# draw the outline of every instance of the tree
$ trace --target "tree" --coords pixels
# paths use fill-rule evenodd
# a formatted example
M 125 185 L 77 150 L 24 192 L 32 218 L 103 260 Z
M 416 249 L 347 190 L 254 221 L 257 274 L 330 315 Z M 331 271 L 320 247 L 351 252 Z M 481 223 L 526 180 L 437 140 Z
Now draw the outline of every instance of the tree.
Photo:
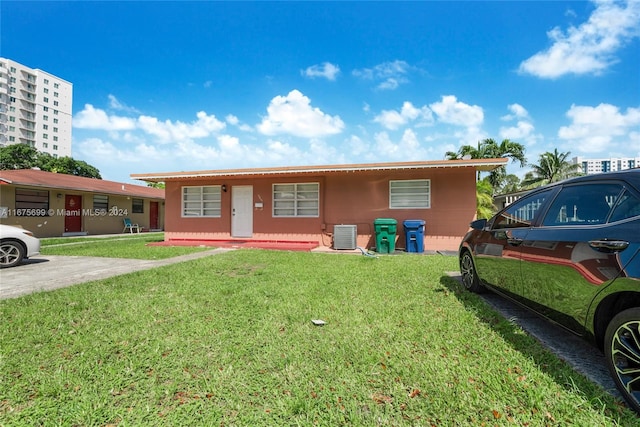
M 150 187 L 154 188 L 165 189 L 165 183 L 163 182 L 147 182 L 147 186 Z
M 499 144 L 494 140 L 490 138 L 478 142 L 477 148 L 469 145 L 464 145 L 456 152 L 446 152 L 446 158 L 450 160 L 468 157 L 474 159 L 499 158 L 505 157 L 510 158 L 512 162 L 518 161 L 521 167 L 526 166 L 525 147 L 521 144 L 505 139 Z M 506 171 L 506 167 L 502 166 L 490 172 L 488 179 L 492 187 L 494 192 L 501 187 L 507 175 Z M 478 179 L 480 179 L 480 172 L 478 172 Z
M 505 194 L 520 191 L 521 189 L 521 180 L 517 175 L 513 174 L 507 174 L 505 178 L 501 187 L 497 189 L 497 194 Z
M 50 171 L 53 172 L 66 174 L 85 177 L 102 179 L 101 178 L 99 170 L 83 161 L 75 160 L 70 157 L 63 157 L 55 159 L 57 160 Z
M 0 170 L 23 169 L 28 169 L 38 166 L 37 162 L 39 153 L 35 148 L 25 144 L 14 144 L 4 147 L 0 147 Z
M 38 168 L 44 171 L 54 172 L 78 176 L 101 179 L 99 170 L 83 161 L 74 159 L 70 157 L 65 157 L 57 158 L 47 153 L 38 152 L 36 148 L 23 144 L 14 144 L 4 147 L 0 147 L 0 170 L 7 170 Z
M 490 218 L 493 216 L 495 209 L 493 201 L 493 188 L 487 177 L 485 179 L 478 181 L 476 185 L 477 191 L 476 190 L 477 202 L 477 209 L 476 213 L 478 218 Z
M 549 152 L 545 152 L 539 156 L 539 163 L 531 165 L 533 171 L 524 178 L 522 185 L 526 188 L 530 188 L 555 182 L 572 177 L 582 175 L 581 165 L 572 163 L 566 159 L 570 157 L 570 152 L 559 153 L 557 147 L 553 153 Z

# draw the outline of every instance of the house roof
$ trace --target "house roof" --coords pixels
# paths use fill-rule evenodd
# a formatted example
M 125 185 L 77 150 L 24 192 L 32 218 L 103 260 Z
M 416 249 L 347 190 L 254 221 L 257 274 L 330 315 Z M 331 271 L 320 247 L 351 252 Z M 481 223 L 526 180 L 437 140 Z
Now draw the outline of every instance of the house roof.
M 297 166 L 216 170 L 187 171 L 131 174 L 131 178 L 151 182 L 159 182 L 195 178 L 218 177 L 248 177 L 278 175 L 293 175 L 346 172 L 353 172 L 387 170 L 421 169 L 440 168 L 472 168 L 479 171 L 490 171 L 507 164 L 508 158 L 495 158 L 491 159 L 449 160 L 377 163 L 331 165 Z
M 34 169 L 23 169 L 19 170 L 0 170 L 0 185 L 12 185 L 53 188 L 63 190 L 79 191 L 108 194 L 158 199 L 164 199 L 165 195 L 164 189 L 155 188 L 144 186 L 84 177 L 58 173 L 47 172 Z

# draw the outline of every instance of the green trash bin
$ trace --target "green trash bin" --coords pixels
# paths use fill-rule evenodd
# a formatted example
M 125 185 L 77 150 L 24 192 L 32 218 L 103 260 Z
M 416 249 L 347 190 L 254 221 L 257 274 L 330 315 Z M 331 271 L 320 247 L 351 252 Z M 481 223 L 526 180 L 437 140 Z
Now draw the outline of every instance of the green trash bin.
M 379 218 L 374 220 L 374 228 L 376 236 L 376 251 L 379 253 L 393 253 L 395 250 L 395 245 L 397 225 L 397 220 L 390 218 Z

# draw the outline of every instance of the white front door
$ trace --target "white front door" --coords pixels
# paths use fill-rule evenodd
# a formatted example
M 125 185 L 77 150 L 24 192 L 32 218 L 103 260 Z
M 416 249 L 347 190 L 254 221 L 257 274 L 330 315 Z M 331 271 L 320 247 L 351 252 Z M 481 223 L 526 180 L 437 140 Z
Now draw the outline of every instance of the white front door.
M 231 231 L 232 237 L 252 237 L 253 233 L 253 186 L 232 186 L 231 190 L 232 202 L 232 218 Z

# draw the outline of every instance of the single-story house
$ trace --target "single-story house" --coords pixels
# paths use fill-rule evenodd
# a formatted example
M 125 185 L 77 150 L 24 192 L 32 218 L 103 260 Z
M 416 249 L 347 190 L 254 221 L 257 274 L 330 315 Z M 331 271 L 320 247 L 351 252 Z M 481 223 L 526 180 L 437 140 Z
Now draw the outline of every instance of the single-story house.
M 423 250 L 457 250 L 459 244 L 476 214 L 476 177 L 478 171 L 490 171 L 506 164 L 508 159 L 493 159 L 451 160 L 335 165 L 262 168 L 131 174 L 131 178 L 151 182 L 164 182 L 166 202 L 165 213 L 165 240 L 237 240 L 294 241 L 316 242 L 320 246 L 340 248 L 335 245 L 336 232 L 354 232 L 357 246 L 371 248 L 375 246 L 376 238 L 374 220 L 391 218 L 397 220 L 396 249 L 405 248 L 403 225 L 405 220 L 425 220 Z M 347 225 L 356 227 L 336 227 Z
M 20 170 L 0 170 L 0 223 L 18 226 L 30 230 L 38 237 L 54 237 L 59 236 L 109 234 L 122 233 L 124 229 L 124 219 L 128 218 L 142 230 L 162 230 L 164 226 L 164 190 L 151 187 L 42 171 L 37 169 L 24 169 Z

